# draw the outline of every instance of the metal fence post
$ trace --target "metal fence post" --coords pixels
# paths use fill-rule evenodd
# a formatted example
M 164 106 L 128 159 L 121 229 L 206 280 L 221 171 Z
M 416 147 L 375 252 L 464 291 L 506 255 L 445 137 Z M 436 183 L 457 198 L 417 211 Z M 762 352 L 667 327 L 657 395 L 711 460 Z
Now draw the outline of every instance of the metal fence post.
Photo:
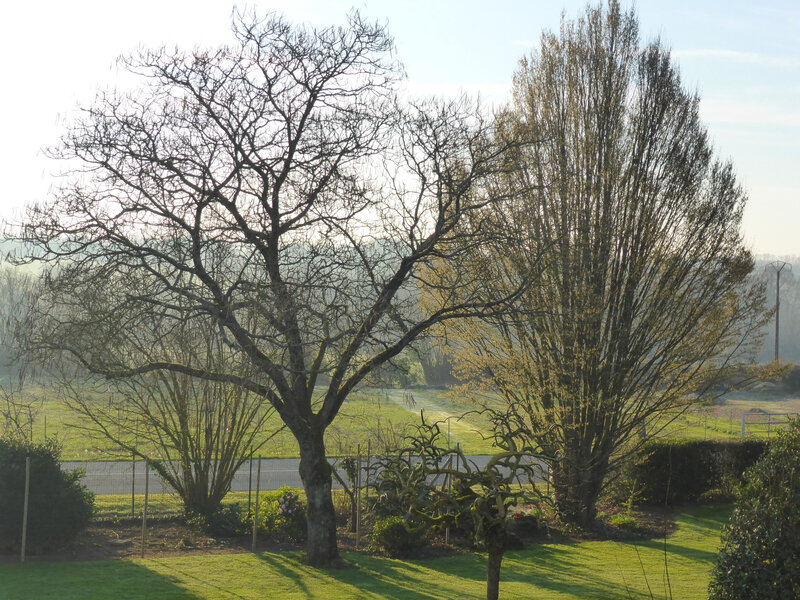
M 142 538 L 141 557 L 144 558 L 145 556 L 146 530 L 147 512 L 148 507 L 149 485 L 149 465 L 147 460 L 145 460 L 145 493 L 142 523 Z
M 256 551 L 259 505 L 260 485 L 261 463 L 261 456 L 258 457 L 257 472 L 256 487 L 255 504 L 255 508 L 253 516 L 252 548 L 252 552 Z
M 361 449 L 360 444 L 358 444 L 357 457 L 356 482 L 355 499 L 356 497 L 356 534 L 355 549 L 359 550 L 360 534 L 361 504 L 360 506 L 361 492 Z
M 131 491 L 131 518 L 135 518 L 135 471 L 136 457 L 135 453 L 132 453 L 132 468 Z
M 29 498 L 30 476 L 30 464 L 31 460 L 30 457 L 26 457 L 25 470 L 24 500 L 23 511 L 22 533 L 21 546 L 21 563 L 25 562 L 27 527 L 28 516 Z

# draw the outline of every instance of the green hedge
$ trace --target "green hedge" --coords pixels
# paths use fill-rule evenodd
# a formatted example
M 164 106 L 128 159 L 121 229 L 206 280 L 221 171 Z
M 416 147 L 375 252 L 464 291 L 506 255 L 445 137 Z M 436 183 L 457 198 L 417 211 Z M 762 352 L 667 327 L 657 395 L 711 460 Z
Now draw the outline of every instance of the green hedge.
M 67 472 L 61 470 L 58 445 L 50 440 L 41 444 L 33 444 L 29 442 L 0 439 L 0 552 L 17 551 L 21 543 L 24 498 L 26 457 L 30 457 L 30 477 L 27 546 L 31 554 L 57 548 L 69 542 L 88 524 L 93 512 L 93 495 L 79 483 L 84 473 L 79 470 Z
M 623 475 L 637 490 L 639 501 L 648 504 L 670 504 L 700 501 L 706 492 L 722 490 L 732 495 L 744 471 L 758 460 L 767 448 L 767 442 L 760 440 L 728 441 L 702 441 L 688 440 L 666 441 L 650 441 Z

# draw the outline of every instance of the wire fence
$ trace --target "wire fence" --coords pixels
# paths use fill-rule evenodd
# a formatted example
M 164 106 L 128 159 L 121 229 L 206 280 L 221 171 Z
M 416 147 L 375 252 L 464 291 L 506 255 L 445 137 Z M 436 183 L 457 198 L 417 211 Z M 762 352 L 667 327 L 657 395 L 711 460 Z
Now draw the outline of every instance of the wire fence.
M 143 494 L 147 484 L 151 494 L 170 494 L 174 492 L 170 485 L 161 479 L 152 466 L 146 469 L 144 460 L 130 461 L 62 461 L 62 469 L 67 470 L 82 469 L 86 475 L 80 481 L 86 488 L 97 496 L 110 495 L 118 496 Z M 302 488 L 302 481 L 299 474 L 299 458 L 256 458 L 245 461 L 236 472 L 231 483 L 230 492 L 248 492 L 254 489 L 259 459 L 261 464 L 260 487 L 262 491 L 277 490 L 283 487 Z M 489 457 L 482 455 L 468 456 L 470 461 L 480 468 L 484 466 Z M 370 460 L 367 456 L 362 456 L 361 469 L 365 474 L 371 470 L 375 457 Z M 332 467 L 341 469 L 338 459 L 332 459 Z M 333 485 L 334 489 L 338 489 L 342 486 L 334 478 Z
M 147 543 L 148 519 L 170 517 L 182 514 L 182 505 L 175 492 L 145 460 L 124 461 L 70 461 L 62 463 L 62 469 L 68 471 L 82 469 L 85 474 L 80 483 L 95 494 L 95 519 L 131 519 L 141 523 L 141 545 L 143 558 Z M 238 504 L 256 520 L 259 513 L 259 502 L 275 500 L 275 491 L 285 486 L 292 488 L 302 487 L 298 469 L 299 459 L 268 459 L 260 458 L 246 459 L 235 474 L 226 502 Z M 362 493 L 367 495 L 376 475 L 377 457 L 359 453 L 353 460 L 357 461 L 355 472 L 348 475 L 342 459 L 331 459 L 332 465 L 341 475 L 332 481 L 333 489 L 342 489 L 342 482 L 349 481 L 349 494 L 355 493 L 355 504 L 360 510 Z M 30 458 L 26 458 L 24 508 L 22 528 L 21 561 L 25 560 L 28 519 L 29 490 L 35 495 L 36 481 L 31 481 Z M 491 456 L 478 455 L 467 457 L 471 468 L 484 468 Z M 356 523 L 356 547 L 360 538 L 360 511 Z M 256 544 L 256 528 L 254 520 L 253 535 L 253 549 Z M 456 463 L 457 470 L 465 466 Z
M 80 483 L 96 495 L 105 495 L 140 494 L 144 492 L 146 478 L 149 479 L 150 493 L 155 494 L 171 493 L 174 491 L 169 484 L 162 480 L 156 471 L 150 466 L 146 473 L 145 462 L 141 460 L 130 460 L 126 461 L 62 461 L 62 469 L 67 470 L 82 469 L 85 474 Z M 299 474 L 299 459 L 270 459 L 262 458 L 261 486 L 263 490 L 275 490 L 284 486 L 301 487 L 302 483 Z M 246 460 L 236 472 L 231 483 L 231 491 L 238 492 L 251 490 L 254 484 L 256 463 L 257 459 Z

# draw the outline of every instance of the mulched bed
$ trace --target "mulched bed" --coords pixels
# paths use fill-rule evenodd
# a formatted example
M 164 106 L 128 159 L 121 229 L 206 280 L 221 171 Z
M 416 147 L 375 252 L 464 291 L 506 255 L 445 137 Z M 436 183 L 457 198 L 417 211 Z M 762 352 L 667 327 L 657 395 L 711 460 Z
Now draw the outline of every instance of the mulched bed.
M 67 560 L 99 560 L 140 558 L 142 554 L 142 529 L 140 520 L 125 520 L 118 522 L 94 521 L 72 544 L 58 552 L 28 555 L 25 562 L 43 562 Z M 160 558 L 180 556 L 239 553 L 251 551 L 252 538 L 248 536 L 238 536 L 230 538 L 214 538 L 196 530 L 179 518 L 148 520 L 145 547 L 145 558 Z M 257 549 L 261 551 L 276 551 L 301 550 L 301 546 L 290 542 L 280 543 L 267 539 L 258 539 Z M 0 555 L 0 562 L 17 562 L 20 556 L 16 555 Z
M 142 553 L 140 520 L 95 521 L 69 546 L 56 553 L 30 554 L 25 559 L 29 562 L 131 559 L 140 558 Z M 179 518 L 148 520 L 144 557 L 151 558 L 250 552 L 252 539 L 249 535 L 230 538 L 214 538 L 197 531 Z M 596 530 L 589 532 L 564 527 L 550 522 L 546 532 L 524 537 L 522 541 L 527 544 L 609 539 L 630 540 L 660 538 L 675 531 L 675 525 L 670 509 L 649 508 L 632 511 L 638 527 L 633 531 L 617 528 L 602 522 Z M 421 553 L 415 554 L 416 559 L 470 551 L 457 543 L 446 545 L 442 539 L 437 539 Z M 262 551 L 303 551 L 303 545 L 286 541 L 276 541 L 262 536 L 258 541 L 257 550 Z M 343 550 L 365 550 L 369 541 L 362 535 L 356 548 L 356 535 L 341 528 L 338 534 L 339 547 Z M 0 564 L 19 561 L 18 554 L 0 555 Z M 613 507 L 600 507 L 610 515 L 618 510 Z

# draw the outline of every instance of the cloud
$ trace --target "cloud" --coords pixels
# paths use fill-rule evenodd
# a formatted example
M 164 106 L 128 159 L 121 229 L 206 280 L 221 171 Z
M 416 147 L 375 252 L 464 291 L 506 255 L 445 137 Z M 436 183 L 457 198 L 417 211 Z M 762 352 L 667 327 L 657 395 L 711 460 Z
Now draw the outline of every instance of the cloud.
M 800 69 L 800 57 L 791 57 L 769 56 L 758 53 L 719 49 L 691 49 L 687 50 L 677 50 L 673 52 L 673 56 L 677 58 L 716 58 L 738 63 L 743 64 L 771 67 L 785 69 Z

